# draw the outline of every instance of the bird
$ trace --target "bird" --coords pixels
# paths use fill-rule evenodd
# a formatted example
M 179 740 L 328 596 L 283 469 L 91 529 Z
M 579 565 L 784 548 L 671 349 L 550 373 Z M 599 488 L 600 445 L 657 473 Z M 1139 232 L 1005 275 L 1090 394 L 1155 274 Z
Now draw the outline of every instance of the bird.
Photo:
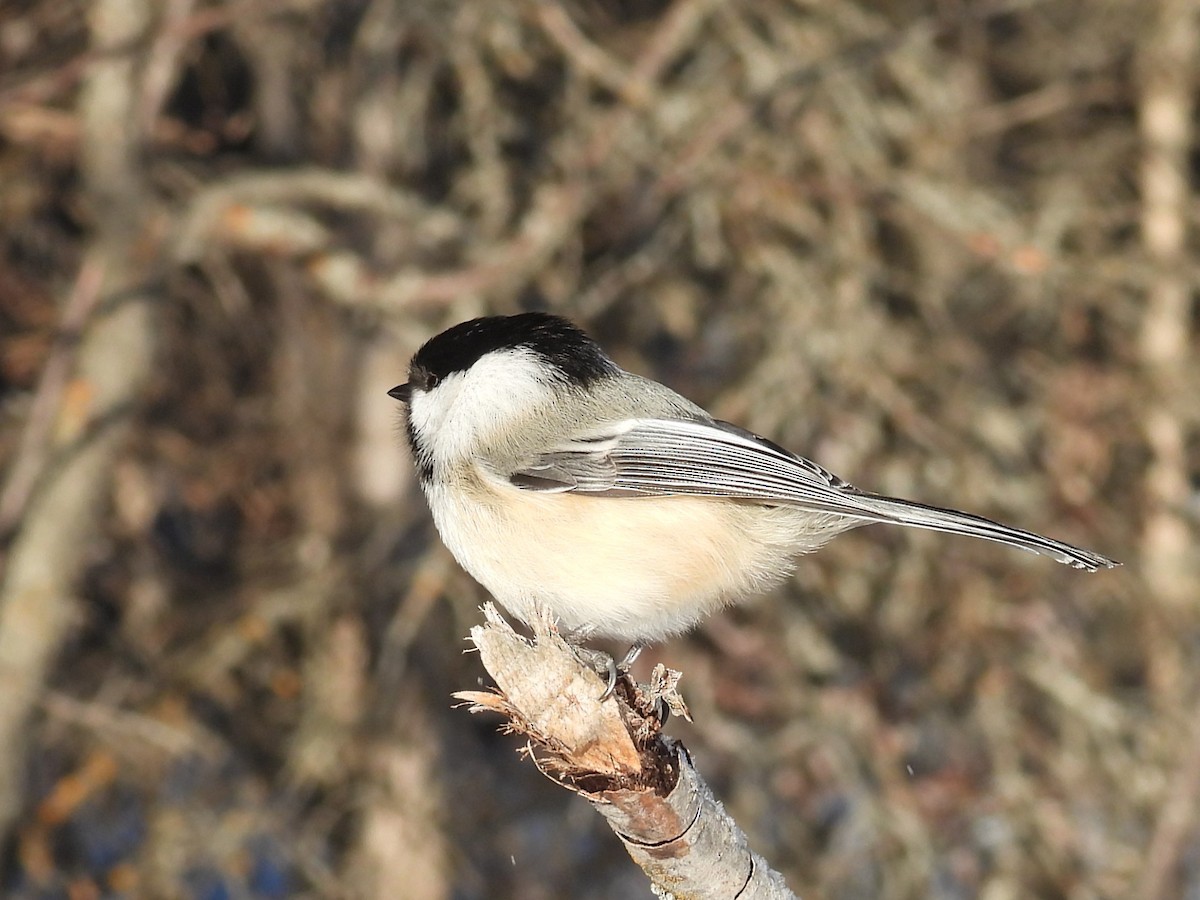
M 1106 556 L 973 514 L 863 491 L 818 464 L 740 426 L 722 421 L 661 383 L 623 370 L 585 332 L 565 318 L 544 311 L 477 318 L 453 326 L 427 340 L 411 358 L 406 382 L 387 392 L 403 404 L 403 428 L 436 529 L 454 557 L 509 613 L 530 625 L 544 606 L 567 633 L 629 642 L 628 664 L 640 649 L 688 631 L 720 609 L 765 591 L 789 576 L 801 557 L 848 530 L 879 522 L 980 538 L 1040 554 L 1077 569 L 1095 571 L 1120 565 Z

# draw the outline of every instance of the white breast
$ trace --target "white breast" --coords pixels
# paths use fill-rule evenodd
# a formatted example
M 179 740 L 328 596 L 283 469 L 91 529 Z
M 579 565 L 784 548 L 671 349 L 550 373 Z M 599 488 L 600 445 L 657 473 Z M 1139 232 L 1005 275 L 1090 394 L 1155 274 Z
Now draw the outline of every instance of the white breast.
M 441 537 L 462 566 L 511 613 L 529 622 L 536 602 L 548 606 L 564 628 L 632 641 L 657 641 L 686 630 L 721 606 L 768 586 L 788 572 L 792 555 L 810 548 L 797 546 L 795 520 L 789 510 L 738 505 L 729 501 L 690 497 L 628 499 L 524 491 L 476 473 L 468 491 L 451 491 L 438 482 L 425 487 Z

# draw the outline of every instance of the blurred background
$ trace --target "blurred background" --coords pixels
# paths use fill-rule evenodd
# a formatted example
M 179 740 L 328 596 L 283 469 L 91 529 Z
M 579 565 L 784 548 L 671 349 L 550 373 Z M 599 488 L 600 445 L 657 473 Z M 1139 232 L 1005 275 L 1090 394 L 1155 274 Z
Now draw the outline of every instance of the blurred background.
M 755 846 L 807 898 L 1200 898 L 1200 559 L 1197 554 L 1200 397 L 1195 126 L 1200 48 L 1193 0 L 895 0 L 457 2 L 444 0 L 0 0 L 0 894 L 16 898 L 648 898 L 650 888 L 591 809 L 538 775 L 494 722 L 452 707 L 451 691 L 474 688 L 484 673 L 463 642 L 485 596 L 440 547 L 400 442 L 399 409 L 387 394 L 424 338 L 473 315 L 548 308 L 583 323 L 620 362 L 874 490 L 971 510 L 1104 552 L 1127 565 L 1095 576 L 983 542 L 872 526 L 836 540 L 782 588 L 642 656 L 678 668 L 696 724 L 670 723 Z

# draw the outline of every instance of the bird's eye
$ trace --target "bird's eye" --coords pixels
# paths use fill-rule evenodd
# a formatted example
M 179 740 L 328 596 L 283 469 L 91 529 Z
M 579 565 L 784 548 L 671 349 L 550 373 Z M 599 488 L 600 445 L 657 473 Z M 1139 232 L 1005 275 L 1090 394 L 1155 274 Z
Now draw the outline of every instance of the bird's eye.
M 427 373 L 425 378 L 423 387 L 425 391 L 429 391 L 436 387 L 440 380 L 438 376 L 432 373 Z

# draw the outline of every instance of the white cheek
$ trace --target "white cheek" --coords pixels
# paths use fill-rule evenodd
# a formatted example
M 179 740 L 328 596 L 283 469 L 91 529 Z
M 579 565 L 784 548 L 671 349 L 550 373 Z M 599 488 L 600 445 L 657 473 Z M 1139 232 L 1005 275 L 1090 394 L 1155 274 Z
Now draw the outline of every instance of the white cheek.
M 414 394 L 411 404 L 412 424 L 420 440 L 429 450 L 434 460 L 444 463 L 469 458 L 477 453 L 481 445 L 491 442 L 517 419 L 531 409 L 552 398 L 555 389 L 545 376 L 544 364 L 530 352 L 523 350 L 503 350 L 484 355 L 465 372 L 454 373 L 443 380 L 431 392 Z
M 411 396 L 409 413 L 412 426 L 423 445 L 431 449 L 436 449 L 445 427 L 446 421 L 454 406 L 457 396 L 461 389 L 461 376 L 453 375 L 443 381 L 432 394 L 418 390 Z

